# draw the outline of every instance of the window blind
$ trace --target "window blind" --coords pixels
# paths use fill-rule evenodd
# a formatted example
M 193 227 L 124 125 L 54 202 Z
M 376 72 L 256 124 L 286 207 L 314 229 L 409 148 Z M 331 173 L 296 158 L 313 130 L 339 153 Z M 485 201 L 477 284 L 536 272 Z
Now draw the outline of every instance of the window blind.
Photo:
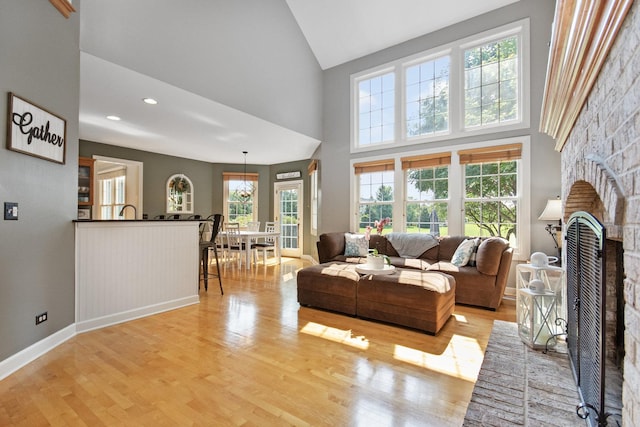
M 514 143 L 505 145 L 479 148 L 459 151 L 460 164 L 480 163 L 515 160 L 520 159 L 522 154 L 522 143 Z
M 410 169 L 414 169 L 447 165 L 451 165 L 451 152 L 445 153 L 440 153 L 425 155 L 421 155 L 401 158 L 402 168 L 404 170 Z
M 373 172 L 388 171 L 394 171 L 394 159 L 386 159 L 384 160 L 380 160 L 367 162 L 355 163 L 354 166 L 354 170 L 355 174 L 369 173 Z
M 246 179 L 246 181 L 257 181 L 260 174 L 256 173 L 245 173 L 247 174 L 240 172 L 223 172 L 223 180 L 226 181 L 235 180 L 239 180 L 241 181 Z
M 308 167 L 308 174 L 310 175 L 318 169 L 318 161 L 315 159 L 313 159 L 310 163 Z

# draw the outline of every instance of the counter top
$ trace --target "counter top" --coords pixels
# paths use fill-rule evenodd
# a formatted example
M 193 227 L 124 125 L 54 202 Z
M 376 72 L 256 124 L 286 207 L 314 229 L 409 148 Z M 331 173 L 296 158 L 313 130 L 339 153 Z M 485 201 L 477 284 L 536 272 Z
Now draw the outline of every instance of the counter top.
M 199 222 L 208 221 L 204 218 L 200 219 L 122 219 L 114 220 L 116 219 L 107 220 L 85 219 L 74 219 L 73 222 L 78 223 L 127 223 L 137 222 L 135 223 L 144 222 L 161 222 L 165 223 L 188 222 Z

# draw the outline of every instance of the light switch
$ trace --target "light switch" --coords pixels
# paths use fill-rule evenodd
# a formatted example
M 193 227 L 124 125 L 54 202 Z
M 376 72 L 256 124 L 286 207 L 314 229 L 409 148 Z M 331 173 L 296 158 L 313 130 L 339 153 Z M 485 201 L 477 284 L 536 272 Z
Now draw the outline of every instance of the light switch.
M 18 220 L 18 203 L 12 202 L 5 202 L 4 205 L 4 219 L 7 220 Z

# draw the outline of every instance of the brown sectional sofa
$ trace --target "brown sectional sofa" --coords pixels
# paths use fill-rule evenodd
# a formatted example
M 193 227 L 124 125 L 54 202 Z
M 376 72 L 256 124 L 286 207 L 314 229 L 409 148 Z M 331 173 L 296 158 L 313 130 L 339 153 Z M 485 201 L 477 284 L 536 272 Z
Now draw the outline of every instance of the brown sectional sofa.
M 381 253 L 389 256 L 392 265 L 397 268 L 422 270 L 445 273 L 455 278 L 455 302 L 459 304 L 471 305 L 495 310 L 500 306 L 507 283 L 513 252 L 507 240 L 498 237 L 482 238 L 476 256 L 476 266 L 468 266 L 456 267 L 449 262 L 459 245 L 466 237 L 462 236 L 448 236 L 439 238 L 438 245 L 426 251 L 417 258 L 402 258 L 384 235 L 373 234 L 370 239 L 368 247 L 377 249 Z M 317 243 L 319 263 L 336 262 L 360 263 L 366 261 L 365 258 L 351 257 L 344 257 L 345 243 L 344 232 L 322 233 Z

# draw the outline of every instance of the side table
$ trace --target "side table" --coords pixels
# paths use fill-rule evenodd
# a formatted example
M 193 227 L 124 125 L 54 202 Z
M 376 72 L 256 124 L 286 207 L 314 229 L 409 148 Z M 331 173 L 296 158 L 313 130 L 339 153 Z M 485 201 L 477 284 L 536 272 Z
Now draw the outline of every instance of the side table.
M 565 333 L 558 321 L 563 318 L 564 308 L 566 275 L 564 269 L 552 266 L 538 267 L 528 264 L 519 264 L 516 268 L 516 278 L 517 284 L 516 296 L 517 300 L 516 307 L 517 322 L 519 334 L 524 343 L 535 349 L 545 349 L 556 346 L 557 336 Z M 535 279 L 541 280 L 545 288 L 536 290 L 530 288 L 529 283 Z

